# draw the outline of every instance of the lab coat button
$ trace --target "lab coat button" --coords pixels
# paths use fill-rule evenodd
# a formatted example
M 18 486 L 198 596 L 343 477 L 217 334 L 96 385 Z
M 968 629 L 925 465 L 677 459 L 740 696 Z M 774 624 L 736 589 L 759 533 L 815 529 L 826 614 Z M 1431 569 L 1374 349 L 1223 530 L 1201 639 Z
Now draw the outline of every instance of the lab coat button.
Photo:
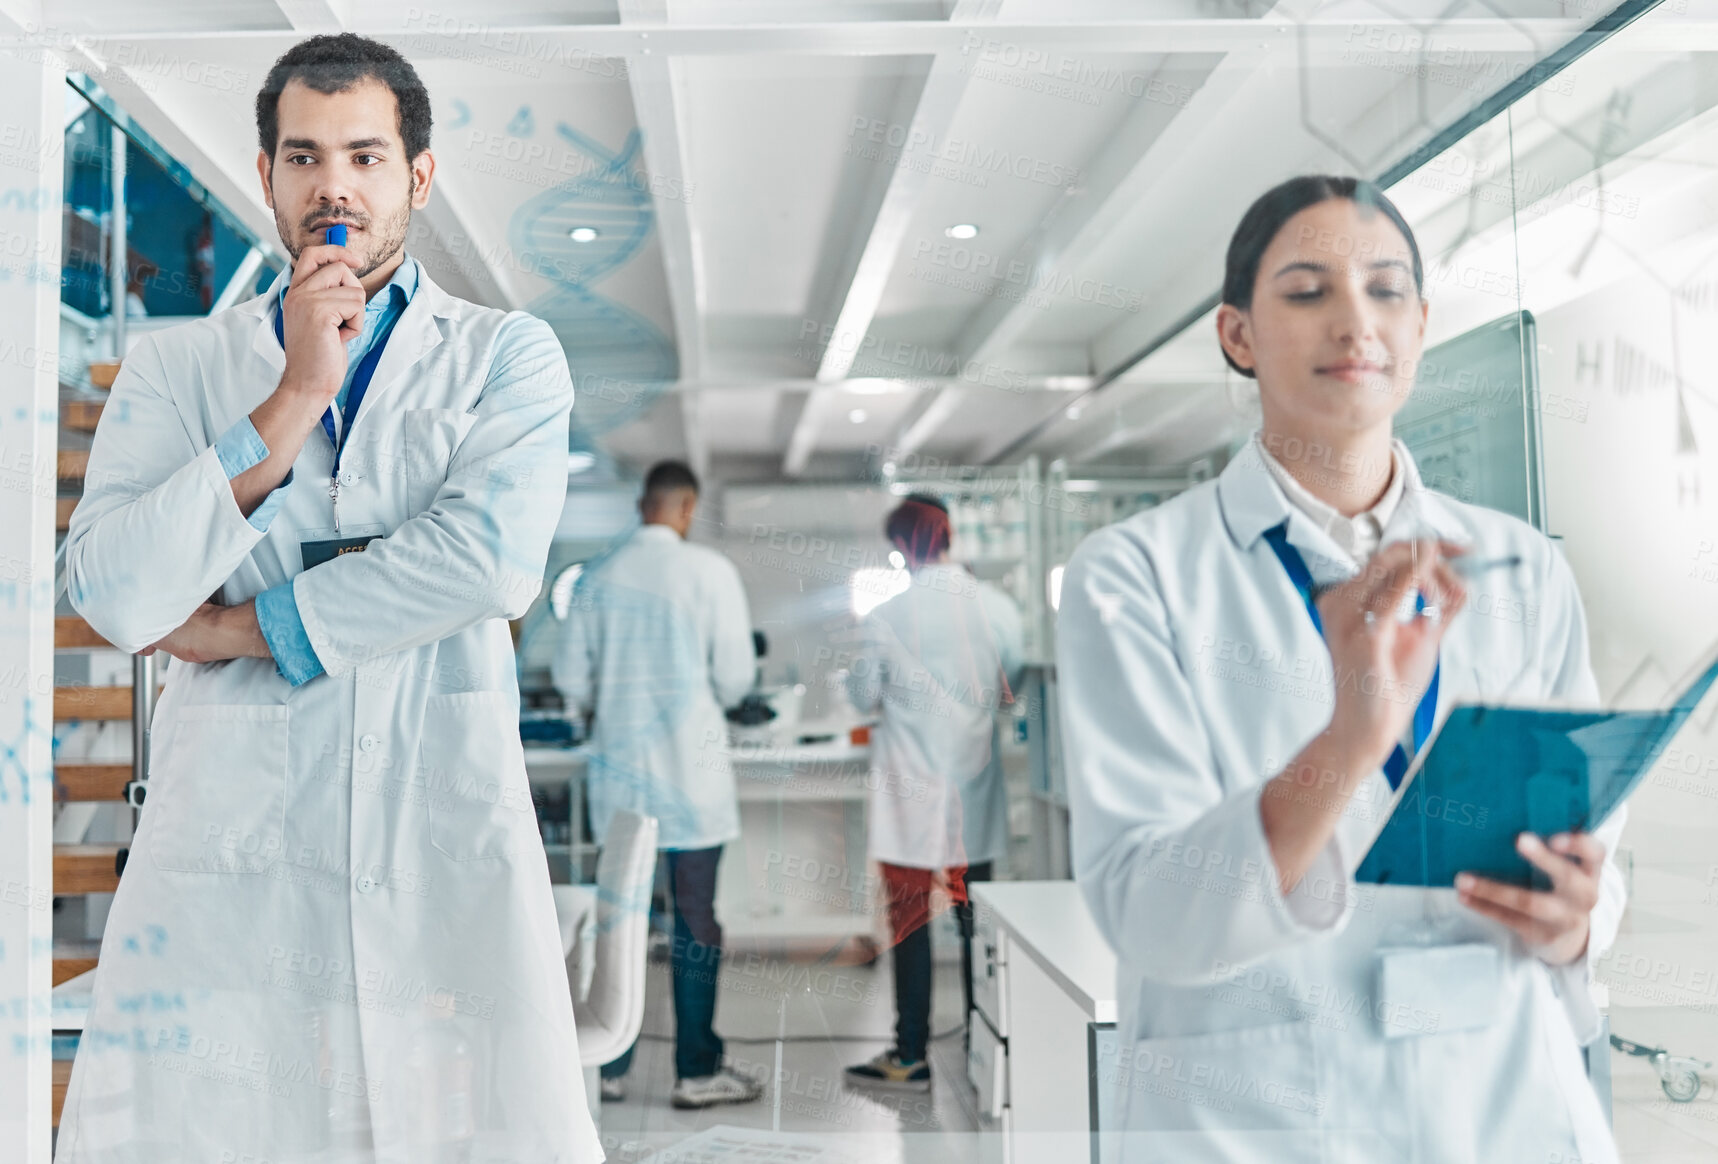
M 360 748 L 367 753 L 374 752 L 379 745 L 379 741 L 377 737 L 371 734 L 365 734 L 359 741 Z
M 356 888 L 363 893 L 370 893 L 377 887 L 377 883 L 374 878 L 366 874 L 359 877 L 356 881 Z

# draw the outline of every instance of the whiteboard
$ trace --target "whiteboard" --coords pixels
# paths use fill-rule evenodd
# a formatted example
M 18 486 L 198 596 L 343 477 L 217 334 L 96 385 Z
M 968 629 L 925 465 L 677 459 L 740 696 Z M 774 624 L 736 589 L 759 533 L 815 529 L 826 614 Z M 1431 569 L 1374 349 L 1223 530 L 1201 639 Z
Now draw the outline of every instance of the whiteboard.
M 1426 485 L 1458 499 L 1509 513 L 1545 531 L 1539 424 L 1537 357 L 1534 319 L 1523 310 L 1482 325 L 1424 352 L 1411 398 L 1395 419 L 1395 432 L 1412 453 Z

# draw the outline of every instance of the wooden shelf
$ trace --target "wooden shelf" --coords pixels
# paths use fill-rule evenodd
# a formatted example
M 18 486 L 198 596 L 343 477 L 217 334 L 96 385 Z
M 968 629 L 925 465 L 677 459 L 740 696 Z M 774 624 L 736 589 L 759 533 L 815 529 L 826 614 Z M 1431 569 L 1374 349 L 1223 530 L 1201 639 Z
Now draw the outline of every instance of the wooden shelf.
M 132 776 L 132 764 L 128 763 L 57 763 L 54 768 L 54 779 L 63 791 L 66 801 L 123 801 L 125 788 Z
M 94 432 L 104 409 L 105 400 L 68 400 L 62 399 L 60 403 L 60 423 L 63 428 L 84 432 Z
M 57 452 L 57 477 L 62 480 L 82 480 L 87 474 L 90 451 L 86 448 L 59 448 Z
M 77 720 L 117 721 L 130 720 L 132 713 L 132 688 L 128 686 L 57 686 L 54 690 L 54 719 L 58 721 Z
M 100 943 L 95 941 L 80 942 L 60 941 L 53 944 L 52 973 L 52 982 L 56 986 L 94 968 L 97 962 Z
M 101 844 L 55 844 L 53 852 L 53 870 L 52 890 L 55 896 L 64 896 L 115 891 L 118 885 L 117 858 L 124 846 L 116 843 Z
M 98 633 L 80 616 L 57 616 L 55 620 L 55 640 L 54 644 L 57 649 L 81 649 L 111 647 L 110 643 Z
M 57 1059 L 52 1061 L 52 1124 L 55 1128 L 60 1125 L 62 1112 L 68 1089 L 74 1061 Z

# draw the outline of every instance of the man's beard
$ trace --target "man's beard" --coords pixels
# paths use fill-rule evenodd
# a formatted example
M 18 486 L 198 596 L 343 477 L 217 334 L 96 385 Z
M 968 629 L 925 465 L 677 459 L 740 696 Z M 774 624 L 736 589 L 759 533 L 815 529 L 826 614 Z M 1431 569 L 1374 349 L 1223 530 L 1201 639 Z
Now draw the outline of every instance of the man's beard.
M 411 204 L 408 197 L 393 214 L 381 221 L 379 230 L 371 230 L 377 223 L 372 218 L 328 208 L 319 209 L 306 217 L 300 227 L 308 231 L 310 221 L 328 220 L 325 225 L 346 223 L 365 231 L 372 245 L 356 275 L 362 279 L 387 263 L 402 249 L 408 234 L 411 220 Z M 274 214 L 278 232 L 295 265 L 305 247 L 295 242 L 297 232 L 289 227 L 277 203 Z

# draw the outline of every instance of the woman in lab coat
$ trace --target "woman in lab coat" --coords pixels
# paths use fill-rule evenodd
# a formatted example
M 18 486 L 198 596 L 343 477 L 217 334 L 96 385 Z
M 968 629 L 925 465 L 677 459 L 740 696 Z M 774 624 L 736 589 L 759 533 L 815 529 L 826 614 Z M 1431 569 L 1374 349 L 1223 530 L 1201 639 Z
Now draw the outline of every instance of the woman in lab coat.
M 1390 424 L 1412 388 L 1426 323 L 1419 254 L 1407 225 L 1379 189 L 1352 179 L 1302 177 L 1270 190 L 1247 212 L 1230 245 L 1218 329 L 1226 358 L 1259 384 L 1264 423 L 1216 480 L 1088 538 L 1068 566 L 1059 617 L 1058 656 L 1076 878 L 1119 960 L 1119 1052 L 1099 1073 L 1112 1089 L 1121 1160 L 1330 1161 L 1615 1161 L 1615 1148 L 1580 1052 L 1600 1029 L 1589 991 L 1592 964 L 1616 933 L 1624 897 L 1611 859 L 1621 816 L 1592 836 L 1520 839 L 1518 848 L 1554 885 L 1542 893 L 1466 878 L 1455 891 L 1357 885 L 1352 876 L 1389 797 L 1397 744 L 1410 754 L 1433 710 L 1473 697 L 1596 702 L 1582 608 L 1569 567 L 1547 539 L 1518 520 L 1429 491 Z M 1469 582 L 1485 601 L 1472 603 L 1447 561 L 1464 551 L 1484 558 L 1520 555 L 1521 566 Z M 1317 628 L 1288 562 L 1323 587 Z

